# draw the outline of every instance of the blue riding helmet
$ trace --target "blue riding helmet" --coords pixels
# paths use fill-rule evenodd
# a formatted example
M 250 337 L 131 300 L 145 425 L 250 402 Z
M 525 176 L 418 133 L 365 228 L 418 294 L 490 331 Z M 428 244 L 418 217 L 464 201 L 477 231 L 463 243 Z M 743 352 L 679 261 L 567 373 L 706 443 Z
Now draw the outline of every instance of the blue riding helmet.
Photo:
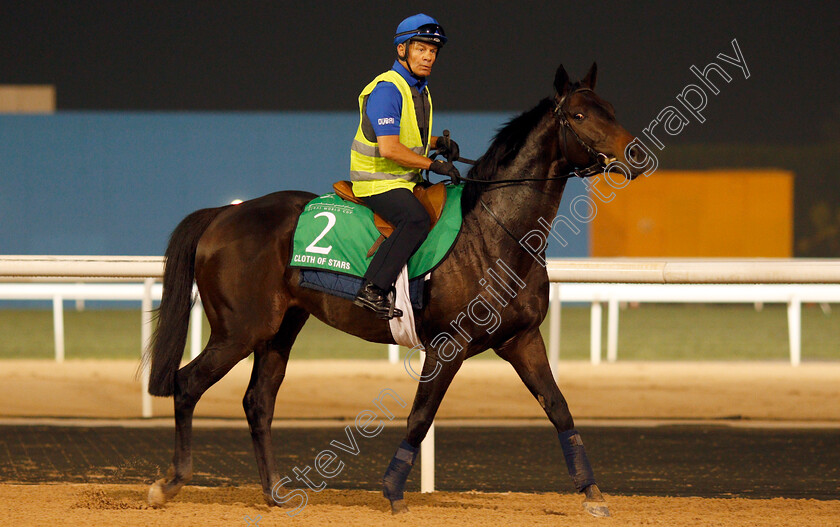
M 416 14 L 405 19 L 398 25 L 394 39 L 395 46 L 410 40 L 419 40 L 433 44 L 442 47 L 447 42 L 447 38 L 443 29 L 434 18 L 424 14 Z

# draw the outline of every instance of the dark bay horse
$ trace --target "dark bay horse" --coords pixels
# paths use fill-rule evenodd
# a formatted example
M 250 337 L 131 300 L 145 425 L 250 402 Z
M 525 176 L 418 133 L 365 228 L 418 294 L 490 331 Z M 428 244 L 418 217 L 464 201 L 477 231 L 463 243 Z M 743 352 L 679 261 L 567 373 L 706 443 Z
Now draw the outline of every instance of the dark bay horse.
M 608 516 L 609 510 L 597 486 L 569 408 L 551 373 L 539 327 L 547 313 L 549 284 L 546 268 L 518 240 L 537 226 L 538 217 L 551 222 L 558 210 L 567 177 L 577 168 L 579 176 L 600 173 L 608 162 L 623 164 L 625 177 L 633 178 L 640 173 L 639 153 L 631 144 L 633 137 L 617 123 L 612 106 L 594 93 L 597 69 L 594 63 L 584 80 L 572 83 L 561 64 L 554 77 L 555 94 L 507 124 L 469 173 L 462 200 L 463 229 L 452 250 L 427 283 L 427 304 L 416 316 L 416 331 L 427 352 L 404 438 L 384 475 L 383 488 L 394 513 L 407 510 L 403 496 L 405 481 L 447 389 L 465 359 L 491 348 L 510 363 L 556 427 L 570 474 L 577 490 L 585 495 L 584 506 L 594 516 Z M 394 343 L 388 322 L 346 300 L 299 286 L 299 270 L 287 266 L 296 219 L 315 194 L 286 190 L 235 205 L 199 210 L 187 216 L 174 231 L 165 254 L 164 292 L 152 352 L 150 394 L 174 397 L 176 436 L 174 456 L 167 477 L 152 484 L 148 501 L 158 507 L 173 497 L 192 477 L 191 438 L 193 411 L 202 394 L 240 361 L 254 352 L 253 372 L 243 401 L 255 451 L 264 498 L 275 505 L 272 488 L 281 478 L 275 467 L 270 432 L 277 392 L 282 382 L 293 343 L 310 314 L 336 328 L 375 343 Z M 197 284 L 211 328 L 208 344 L 197 358 L 179 369 L 187 333 L 193 279 Z

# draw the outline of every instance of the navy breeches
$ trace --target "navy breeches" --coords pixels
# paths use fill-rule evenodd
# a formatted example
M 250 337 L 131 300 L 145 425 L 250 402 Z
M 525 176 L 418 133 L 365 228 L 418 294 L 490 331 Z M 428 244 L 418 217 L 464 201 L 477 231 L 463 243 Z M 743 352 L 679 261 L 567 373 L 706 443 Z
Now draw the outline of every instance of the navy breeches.
M 365 275 L 365 279 L 386 290 L 393 285 L 402 268 L 411 256 L 421 245 L 429 233 L 431 220 L 426 210 L 409 189 L 399 188 L 376 195 L 360 198 L 367 206 L 394 226 L 394 231 L 378 248 Z

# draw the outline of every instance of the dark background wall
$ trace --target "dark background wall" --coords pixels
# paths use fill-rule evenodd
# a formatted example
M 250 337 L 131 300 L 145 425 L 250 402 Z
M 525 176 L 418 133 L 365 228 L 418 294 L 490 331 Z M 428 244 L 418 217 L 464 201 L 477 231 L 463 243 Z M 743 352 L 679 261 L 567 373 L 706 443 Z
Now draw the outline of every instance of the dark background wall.
M 360 87 L 393 62 L 392 33 L 400 19 L 421 9 L 439 19 L 451 38 L 434 70 L 430 85 L 439 115 L 463 116 L 452 136 L 468 137 L 465 155 L 479 155 L 493 129 L 508 116 L 528 108 L 550 93 L 554 70 L 561 61 L 575 78 L 583 75 L 594 59 L 599 63 L 599 92 L 616 106 L 621 123 L 637 134 L 689 83 L 698 83 L 688 67 L 703 67 L 722 53 L 734 56 L 731 41 L 736 38 L 751 73 L 748 80 L 733 66 L 725 65 L 734 80 L 709 99 L 703 124 L 692 121 L 678 137 L 665 137 L 661 168 L 780 167 L 796 172 L 796 250 L 799 255 L 840 256 L 840 156 L 840 104 L 838 100 L 840 32 L 835 2 L 622 2 L 475 2 L 338 2 L 84 1 L 64 2 L 2 0 L 0 8 L 0 84 L 55 84 L 59 114 L 50 118 L 0 119 L 0 133 L 5 146 L 0 164 L 0 204 L 4 215 L 3 252 L 10 252 L 9 239 L 30 251 L 82 252 L 57 247 L 85 237 L 91 226 L 118 220 L 120 209 L 106 203 L 131 185 L 110 184 L 111 193 L 80 202 L 79 195 L 109 181 L 136 181 L 148 190 L 129 197 L 152 200 L 155 193 L 168 198 L 156 204 L 155 228 L 143 230 L 134 218 L 122 233 L 140 229 L 150 240 L 194 207 L 216 205 L 228 196 L 232 180 L 250 193 L 306 186 L 283 173 L 284 167 L 313 165 L 325 181 L 342 177 L 352 128 L 331 120 L 316 127 L 295 125 L 324 112 L 353 115 Z M 149 112 L 200 112 L 196 119 L 213 130 L 189 133 L 168 144 L 188 146 L 160 157 L 161 139 L 138 124 L 136 112 L 180 131 L 176 116 Z M 81 230 L 48 235 L 40 230 L 24 242 L 9 230 L 12 210 L 39 210 L 38 225 Z M 56 145 L 74 161 L 69 165 L 58 155 L 40 157 L 39 145 Z M 210 197 L 190 191 L 194 179 L 218 191 Z M 36 172 L 44 160 L 52 160 L 50 172 Z M 254 112 L 231 117 L 222 119 L 217 112 Z M 105 125 L 96 121 L 95 112 L 108 112 Z M 72 247 L 98 247 L 92 241 Z M 50 213 L 56 202 L 64 209 Z
M 702 68 L 720 52 L 733 55 L 730 40 L 737 38 L 752 74 L 748 81 L 732 83 L 709 105 L 707 125 L 689 126 L 677 141 L 808 142 L 823 139 L 826 126 L 837 125 L 839 72 L 836 59 L 840 41 L 838 6 L 832 2 L 780 2 L 758 1 L 677 2 L 668 0 L 570 2 L 541 0 L 517 2 L 457 1 L 442 2 L 346 1 L 283 2 L 277 1 L 25 1 L 3 0 L 0 13 L 0 83 L 47 83 L 57 85 L 60 109 L 159 110 L 354 110 L 357 92 L 376 73 L 390 66 L 394 53 L 390 44 L 397 22 L 420 9 L 438 18 L 451 38 L 433 74 L 432 90 L 439 108 L 449 111 L 521 111 L 550 92 L 553 69 L 562 61 L 574 76 L 582 76 L 594 59 L 601 66 L 601 92 L 614 103 L 629 128 L 640 129 L 688 83 L 696 81 L 687 68 L 693 64 Z

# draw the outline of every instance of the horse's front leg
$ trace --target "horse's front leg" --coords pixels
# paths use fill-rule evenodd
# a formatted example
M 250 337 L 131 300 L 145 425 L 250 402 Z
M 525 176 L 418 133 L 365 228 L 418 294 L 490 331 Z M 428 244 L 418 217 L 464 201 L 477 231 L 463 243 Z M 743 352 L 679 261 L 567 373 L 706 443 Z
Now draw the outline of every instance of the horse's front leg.
M 597 517 L 605 517 L 610 515 L 608 506 L 596 484 L 594 475 L 579 433 L 574 428 L 574 422 L 566 401 L 552 376 L 546 353 L 544 342 L 537 328 L 523 333 L 496 350 L 497 354 L 509 362 L 542 407 L 557 430 L 567 467 L 576 489 L 585 495 L 583 506 L 586 511 Z
M 404 490 L 407 478 L 419 453 L 419 447 L 432 424 L 440 404 L 454 376 L 464 360 L 460 355 L 447 362 L 441 361 L 427 354 L 411 411 L 408 418 L 407 434 L 394 455 L 383 477 L 383 495 L 390 500 L 392 513 L 396 514 L 408 511 L 404 498 Z

